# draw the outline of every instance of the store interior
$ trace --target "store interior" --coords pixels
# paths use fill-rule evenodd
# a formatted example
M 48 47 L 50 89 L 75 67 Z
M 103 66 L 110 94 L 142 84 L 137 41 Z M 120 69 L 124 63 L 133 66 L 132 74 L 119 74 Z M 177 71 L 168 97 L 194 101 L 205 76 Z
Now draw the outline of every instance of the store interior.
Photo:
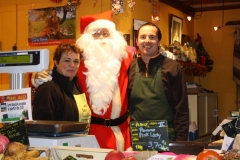
M 240 8 L 228 9 L 228 8 L 209 11 L 198 11 L 193 13 L 196 15 L 202 15 L 195 18 L 193 17 L 190 22 L 187 18 L 188 14 L 171 6 L 163 1 L 136 0 L 128 1 L 124 0 L 122 10 L 113 14 L 113 21 L 116 25 L 116 29 L 127 35 L 129 45 L 134 46 L 134 21 L 154 22 L 161 30 L 162 35 L 161 45 L 168 50 L 173 43 L 171 39 L 172 35 L 172 18 L 176 17 L 181 20 L 181 35 L 182 47 L 187 42 L 194 44 L 196 39 L 200 37 L 204 48 L 212 61 L 210 70 L 206 65 L 179 62 L 186 68 L 190 66 L 204 71 L 200 74 L 186 73 L 186 80 L 190 83 L 197 84 L 203 88 L 205 92 L 189 94 L 189 105 L 194 105 L 191 117 L 192 121 L 196 121 L 198 126 L 201 131 L 199 133 L 204 136 L 205 134 L 210 135 L 219 124 L 225 119 L 232 116 L 232 111 L 238 111 L 240 106 L 240 79 L 234 71 L 234 67 L 239 73 L 240 67 L 239 68 L 240 60 L 234 50 L 235 44 L 238 44 L 238 49 L 240 46 L 239 40 L 240 34 Z M 76 9 L 75 22 L 75 30 L 76 40 L 81 36 L 80 27 L 80 17 L 86 15 L 91 15 L 103 12 L 113 8 L 113 1 L 99 0 L 79 0 L 75 1 L 65 0 L 26 0 L 22 1 L 16 0 L 0 0 L 0 51 L 22 50 L 47 49 L 50 51 L 49 64 L 50 69 L 53 65 L 53 53 L 57 45 L 47 44 L 36 45 L 29 43 L 31 25 L 29 19 L 29 11 L 44 8 L 68 6 L 71 1 Z M 4 73 L 0 75 L 0 91 L 10 90 L 10 74 Z M 214 112 L 212 117 L 204 117 L 205 112 L 198 110 L 199 100 Z M 30 86 L 31 76 L 31 72 L 24 74 L 24 84 L 26 88 Z M 215 26 L 221 26 L 216 32 L 214 29 Z M 204 120 L 204 124 L 200 123 L 202 116 Z M 208 136 L 207 141 L 211 141 Z M 238 38 L 235 37 L 238 33 Z
M 204 47 L 214 62 L 213 69 L 203 77 L 193 76 L 188 77 L 189 81 L 193 81 L 201 85 L 208 90 L 212 90 L 218 94 L 218 103 L 219 117 L 223 119 L 229 116 L 229 111 L 239 109 L 236 100 L 238 96 L 236 84 L 233 80 L 233 62 L 234 40 L 233 34 L 236 28 L 230 25 L 226 26 L 225 24 L 229 21 L 239 21 L 238 17 L 239 9 L 224 10 L 224 19 L 223 26 L 219 31 L 214 31 L 213 26 L 222 26 L 222 10 L 210 11 L 203 11 L 201 18 L 194 19 L 191 21 L 186 20 L 188 15 L 164 3 L 159 2 L 159 20 L 158 24 L 163 34 L 161 45 L 169 45 L 170 26 L 171 15 L 174 15 L 183 19 L 182 29 L 182 34 L 189 36 L 191 41 L 197 38 L 197 32 L 201 36 Z M 0 51 L 9 51 L 16 44 L 18 50 L 34 49 L 39 48 L 47 48 L 52 52 L 56 46 L 29 46 L 28 41 L 28 11 L 32 9 L 45 8 L 53 6 L 62 6 L 67 5 L 67 0 L 64 0 L 59 3 L 55 3 L 48 0 L 43 1 L 35 0 L 20 2 L 15 0 L 11 1 L 0 1 L 1 12 L 0 47 Z M 143 0 L 135 3 L 133 12 L 130 10 L 126 2 L 124 5 L 124 11 L 125 12 L 113 15 L 113 20 L 115 23 L 118 30 L 125 34 L 130 34 L 130 45 L 133 45 L 133 19 L 145 21 L 151 21 L 152 9 L 152 4 L 147 1 Z M 79 23 L 79 17 L 83 15 L 97 14 L 110 9 L 111 5 L 109 1 L 99 1 L 95 3 L 93 0 L 88 1 L 82 1 L 76 10 L 76 38 L 80 36 Z M 4 90 L 9 89 L 9 74 L 0 74 L 0 90 Z M 49 68 L 53 65 L 51 61 Z M 26 75 L 26 79 L 28 79 L 29 75 Z M 29 84 L 26 80 L 26 86 Z M 196 14 L 200 14 L 198 11 Z

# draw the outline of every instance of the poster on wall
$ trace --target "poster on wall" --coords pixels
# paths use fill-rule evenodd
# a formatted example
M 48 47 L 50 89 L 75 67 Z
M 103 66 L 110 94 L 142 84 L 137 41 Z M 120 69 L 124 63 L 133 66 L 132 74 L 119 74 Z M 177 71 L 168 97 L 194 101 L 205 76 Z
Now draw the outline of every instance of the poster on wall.
M 28 11 L 28 40 L 29 46 L 40 46 L 53 45 L 57 45 L 62 42 L 73 42 L 73 44 L 76 40 L 76 30 L 75 26 L 76 22 L 76 9 L 74 6 L 68 7 L 70 6 L 65 6 L 63 7 L 53 7 L 49 8 L 33 9 Z
M 4 123 L 7 122 L 13 122 L 21 120 L 32 120 L 31 100 L 31 88 L 25 88 L 21 89 L 17 89 L 0 91 L 0 105 L 1 109 L 0 116 L 0 122 Z
M 138 50 L 138 48 L 136 43 L 136 39 L 138 35 L 137 35 L 139 27 L 148 22 L 144 21 L 138 20 L 137 19 L 133 19 L 133 45 L 136 49 L 137 52 Z
M 171 22 L 170 35 L 171 39 L 170 40 L 170 44 L 173 44 L 175 41 L 180 42 L 181 45 L 182 30 L 182 25 L 183 21 L 182 18 L 172 15 L 171 16 Z

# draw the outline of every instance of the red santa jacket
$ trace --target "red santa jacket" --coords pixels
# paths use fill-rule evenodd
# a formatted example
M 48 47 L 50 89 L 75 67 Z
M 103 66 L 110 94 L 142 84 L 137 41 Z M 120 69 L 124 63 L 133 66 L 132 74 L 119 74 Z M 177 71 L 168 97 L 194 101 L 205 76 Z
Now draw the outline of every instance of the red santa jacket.
M 94 135 L 95 135 L 98 142 L 101 148 L 108 148 L 117 150 L 117 149 L 121 148 L 122 144 L 124 149 L 125 150 L 130 147 L 131 147 L 130 134 L 129 126 L 129 122 L 127 119 L 125 122 L 118 126 L 112 127 L 107 127 L 103 125 L 95 124 L 91 124 L 90 127 L 89 134 Z M 133 58 L 133 54 L 132 53 L 128 53 L 128 57 L 123 59 L 121 64 L 120 73 L 118 80 L 119 90 L 120 90 L 121 108 L 120 117 L 124 115 L 127 112 L 128 108 L 128 99 L 127 92 L 128 78 L 128 74 L 127 72 L 131 62 Z M 83 73 L 87 71 L 84 64 L 84 60 L 82 61 L 81 62 L 80 67 L 78 71 L 78 84 L 82 92 L 86 94 L 86 96 L 88 103 L 91 109 L 91 105 L 89 99 L 89 93 L 87 92 L 86 77 Z M 96 114 L 92 111 L 92 116 L 97 117 L 99 117 L 103 119 L 110 119 L 112 110 L 112 105 L 111 103 L 105 114 L 101 116 Z

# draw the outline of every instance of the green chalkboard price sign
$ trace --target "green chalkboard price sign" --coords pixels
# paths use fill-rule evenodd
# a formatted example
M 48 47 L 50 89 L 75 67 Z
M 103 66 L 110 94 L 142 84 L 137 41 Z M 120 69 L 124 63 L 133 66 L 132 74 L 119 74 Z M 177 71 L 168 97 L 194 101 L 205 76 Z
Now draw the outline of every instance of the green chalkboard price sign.
M 8 137 L 9 141 L 12 142 L 18 142 L 22 143 L 26 145 L 29 145 L 29 141 L 26 127 L 25 122 L 24 120 L 22 120 L 9 124 L 3 126 L 5 127 L 1 128 L 0 129 L 0 134 L 2 134 Z
M 133 150 L 138 151 L 149 151 L 153 150 L 160 151 L 169 151 L 169 145 L 168 132 L 167 121 L 165 120 L 152 120 L 148 121 L 134 121 L 130 122 L 131 137 L 132 141 L 132 146 Z

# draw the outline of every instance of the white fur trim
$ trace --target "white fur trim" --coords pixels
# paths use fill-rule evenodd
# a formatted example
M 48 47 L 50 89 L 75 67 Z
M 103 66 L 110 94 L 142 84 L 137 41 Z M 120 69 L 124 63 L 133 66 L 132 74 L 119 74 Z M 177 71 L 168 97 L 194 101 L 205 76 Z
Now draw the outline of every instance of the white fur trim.
M 84 33 L 92 34 L 98 29 L 105 28 L 110 30 L 111 31 L 116 30 L 116 27 L 114 23 L 108 20 L 100 19 L 98 20 L 97 20 L 91 23 L 85 28 Z
M 123 136 L 119 127 L 117 126 L 112 126 L 111 128 L 116 138 L 117 150 L 121 151 L 122 153 L 124 150 L 124 141 L 125 143 Z
M 35 82 L 37 72 L 36 74 L 36 72 L 33 72 L 31 78 L 31 84 L 36 88 L 40 87 L 38 86 L 40 85 Z
M 111 119 L 119 118 L 120 117 L 121 107 L 122 106 L 121 102 L 121 98 L 119 86 L 117 85 L 114 90 L 112 104 L 112 108 Z M 115 126 L 110 128 L 112 129 L 112 130 L 114 134 L 116 139 L 117 149 L 120 151 L 124 151 L 124 145 L 125 141 L 121 131 L 119 127 L 120 126 Z
M 111 119 L 115 119 L 120 117 L 122 102 L 121 104 L 121 99 L 120 90 L 118 84 L 117 84 L 115 88 L 114 87 L 112 102 L 112 108 Z

